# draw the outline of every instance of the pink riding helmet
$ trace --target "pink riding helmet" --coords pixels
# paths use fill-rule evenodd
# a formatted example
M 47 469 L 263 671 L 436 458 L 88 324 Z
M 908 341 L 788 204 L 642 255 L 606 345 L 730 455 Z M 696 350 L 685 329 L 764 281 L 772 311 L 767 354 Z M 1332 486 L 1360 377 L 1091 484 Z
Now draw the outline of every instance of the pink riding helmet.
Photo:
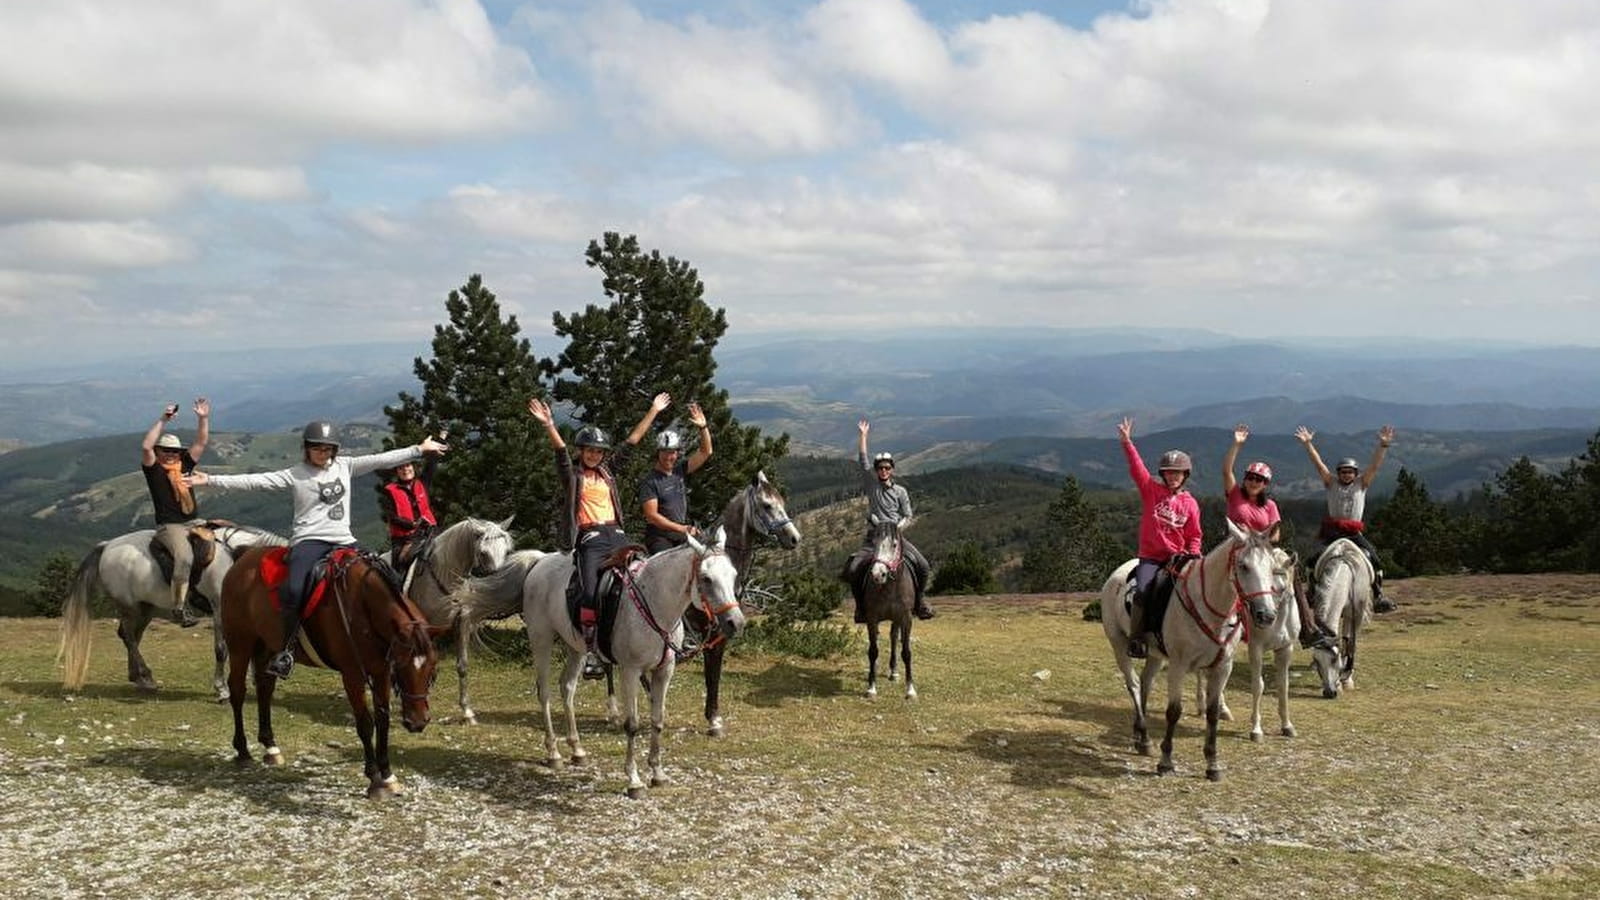
M 1273 476 L 1271 468 L 1266 463 L 1259 461 L 1255 461 L 1250 463 L 1246 468 L 1245 473 L 1249 475 L 1253 474 L 1259 476 L 1266 482 L 1271 482 Z

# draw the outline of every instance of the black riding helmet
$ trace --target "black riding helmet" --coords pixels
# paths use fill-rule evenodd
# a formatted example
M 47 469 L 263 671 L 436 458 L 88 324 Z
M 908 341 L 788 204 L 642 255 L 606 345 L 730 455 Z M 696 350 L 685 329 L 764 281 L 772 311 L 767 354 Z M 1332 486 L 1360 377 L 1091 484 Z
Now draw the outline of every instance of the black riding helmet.
M 593 447 L 607 451 L 612 449 L 608 436 L 601 428 L 591 425 L 586 425 L 579 430 L 575 436 L 574 443 L 578 448 Z
M 306 425 L 302 432 L 303 448 L 315 444 L 324 444 L 331 445 L 334 449 L 334 453 L 336 457 L 341 445 L 339 434 L 333 423 L 323 420 L 313 420 Z

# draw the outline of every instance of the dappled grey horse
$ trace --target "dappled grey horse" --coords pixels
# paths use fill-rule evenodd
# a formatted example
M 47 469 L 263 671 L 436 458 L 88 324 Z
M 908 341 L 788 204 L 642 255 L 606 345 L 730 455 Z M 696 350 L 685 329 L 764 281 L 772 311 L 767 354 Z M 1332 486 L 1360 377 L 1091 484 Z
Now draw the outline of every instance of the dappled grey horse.
M 910 637 L 913 620 L 912 612 L 915 598 L 914 576 L 904 563 L 900 530 L 896 522 L 880 522 L 872 527 L 869 537 L 872 556 L 861 583 L 861 611 L 868 633 L 868 667 L 866 697 L 877 697 L 876 675 L 879 652 L 879 623 L 887 619 L 890 623 L 889 644 L 890 665 L 889 680 L 895 680 L 894 655 L 898 644 L 904 666 L 906 699 L 916 699 L 917 693 L 913 678 Z
M 405 576 L 407 597 L 421 609 L 431 624 L 454 631 L 458 695 L 462 718 L 468 724 L 476 724 L 476 715 L 469 702 L 467 672 L 469 645 L 475 640 L 478 629 L 484 621 L 507 617 L 520 611 L 520 602 L 495 608 L 461 606 L 451 598 L 451 592 L 469 575 L 486 575 L 500 568 L 514 547 L 514 541 L 508 529 L 512 519 L 508 517 L 502 523 L 469 517 L 438 532 L 411 563 Z
M 86 681 L 91 649 L 91 621 L 87 604 L 97 589 L 116 602 L 119 620 L 118 635 L 128 650 L 128 680 L 142 691 L 156 691 L 156 682 L 139 649 L 143 634 L 156 612 L 172 613 L 175 594 L 148 548 L 155 530 L 141 530 L 101 542 L 81 560 L 64 606 L 59 657 L 63 664 L 63 685 L 70 690 L 80 690 Z M 288 541 L 279 535 L 252 527 L 224 523 L 212 529 L 215 536 L 216 556 L 200 575 L 197 588 L 212 608 L 215 664 L 212 686 L 220 703 L 229 699 L 223 669 L 228 652 L 218 627 L 222 580 L 235 557 L 251 546 L 285 546 Z M 189 571 L 174 571 L 173 580 L 190 578 Z
M 1313 650 L 1313 667 L 1321 681 L 1323 697 L 1330 699 L 1336 698 L 1342 689 L 1353 687 L 1357 639 L 1360 630 L 1370 622 L 1373 602 L 1372 587 L 1374 575 L 1369 558 L 1353 541 L 1342 538 L 1331 543 L 1318 558 L 1314 575 L 1313 609 L 1318 621 L 1336 634 L 1335 647 Z
M 1146 723 L 1146 704 L 1155 679 L 1164 666 L 1168 667 L 1167 724 L 1157 773 L 1166 774 L 1176 771 L 1172 758 L 1173 734 L 1182 715 L 1183 680 L 1190 670 L 1206 670 L 1206 777 L 1214 782 L 1223 778 L 1216 743 L 1222 688 L 1231 673 L 1234 653 L 1246 627 L 1242 615 L 1247 611 L 1255 627 L 1268 627 L 1276 619 L 1272 543 L 1266 532 L 1247 532 L 1229 520 L 1229 537 L 1200 559 L 1189 564 L 1175 580 L 1172 597 L 1162 620 L 1161 640 L 1151 644 L 1149 657 L 1137 681 L 1127 651 L 1131 635 L 1129 601 L 1133 587 L 1128 578 L 1138 560 L 1129 560 L 1112 573 L 1102 588 L 1102 624 L 1134 708 L 1135 747 L 1142 755 L 1151 752 Z
M 666 695 L 682 640 L 682 615 L 691 604 L 700 605 L 729 639 L 745 626 L 735 591 L 736 571 L 725 550 L 726 533 L 719 527 L 705 544 L 691 537 L 686 544 L 651 556 L 636 565 L 624 588 L 611 637 L 611 657 L 618 670 L 627 741 L 626 764 L 629 797 L 641 796 L 645 788 L 638 771 L 635 747 L 640 728 L 636 703 L 642 678 L 648 681 L 651 704 L 651 732 L 648 762 L 653 786 L 667 781 L 661 762 L 660 738 L 664 728 Z M 549 686 L 549 667 L 555 641 L 560 638 L 568 650 L 561 678 L 570 758 L 575 765 L 586 760 L 576 725 L 575 696 L 585 652 L 584 639 L 568 613 L 567 590 L 574 569 L 572 555 L 521 551 L 511 554 L 504 566 L 490 575 L 465 579 L 455 592 L 455 602 L 474 607 L 499 605 L 519 596 L 537 676 L 537 690 L 545 731 L 546 762 L 554 768 L 563 764 L 553 724 Z
M 1273 689 L 1277 699 L 1281 735 L 1293 738 L 1297 731 L 1290 720 L 1288 707 L 1290 666 L 1300 627 L 1300 617 L 1296 596 L 1296 570 L 1299 562 L 1295 556 L 1281 549 L 1274 549 L 1273 583 L 1276 594 L 1277 617 L 1270 625 L 1250 628 L 1246 639 L 1251 662 L 1252 710 L 1250 739 L 1258 742 L 1264 739 L 1261 708 L 1265 685 L 1263 674 L 1265 655 L 1269 651 L 1274 654 Z M 1205 694 L 1206 676 L 1204 672 L 1197 672 L 1196 684 L 1197 708 L 1203 712 L 1207 705 Z M 1224 694 L 1218 696 L 1219 718 L 1231 721 L 1232 716 Z

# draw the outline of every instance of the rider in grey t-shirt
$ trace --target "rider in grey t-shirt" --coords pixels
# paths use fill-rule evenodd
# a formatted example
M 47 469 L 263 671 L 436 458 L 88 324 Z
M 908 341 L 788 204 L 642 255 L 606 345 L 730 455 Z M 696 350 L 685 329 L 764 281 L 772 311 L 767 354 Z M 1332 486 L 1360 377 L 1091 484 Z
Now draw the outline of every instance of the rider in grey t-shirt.
M 1371 461 L 1364 473 L 1354 458 L 1340 459 L 1334 472 L 1330 472 L 1312 443 L 1314 433 L 1301 425 L 1294 434 L 1304 445 L 1325 486 L 1327 510 L 1319 535 L 1319 544 L 1307 561 L 1307 571 L 1314 574 L 1317 561 L 1329 543 L 1339 538 L 1347 538 L 1360 547 L 1370 559 L 1374 573 L 1373 592 L 1375 612 L 1388 612 L 1395 608 L 1394 602 L 1382 593 L 1382 572 L 1375 548 L 1364 534 L 1364 511 L 1366 495 L 1395 435 L 1394 427 L 1386 425 L 1379 430 L 1377 444 Z

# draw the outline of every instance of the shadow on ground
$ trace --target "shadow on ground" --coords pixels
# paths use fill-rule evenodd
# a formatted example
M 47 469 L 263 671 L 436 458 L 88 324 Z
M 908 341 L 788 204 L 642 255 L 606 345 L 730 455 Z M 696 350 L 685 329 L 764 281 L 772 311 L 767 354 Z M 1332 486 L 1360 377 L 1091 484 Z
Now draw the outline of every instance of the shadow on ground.
M 304 797 L 304 789 L 312 783 L 313 775 L 303 769 L 289 766 L 271 767 L 256 762 L 239 764 L 211 751 L 204 752 L 167 748 L 129 748 L 109 751 L 87 758 L 88 767 L 125 771 L 147 782 L 193 794 L 214 790 L 229 792 L 273 811 L 290 815 L 345 820 L 353 818 L 348 811 L 320 805 Z M 364 784 L 359 757 L 351 768 L 352 784 Z
M 782 705 L 784 701 L 803 698 L 821 698 L 837 696 L 845 692 L 842 678 L 836 669 L 797 665 L 788 661 L 778 661 L 759 673 L 743 679 L 750 687 L 743 699 L 752 705 L 765 708 L 774 708 Z

